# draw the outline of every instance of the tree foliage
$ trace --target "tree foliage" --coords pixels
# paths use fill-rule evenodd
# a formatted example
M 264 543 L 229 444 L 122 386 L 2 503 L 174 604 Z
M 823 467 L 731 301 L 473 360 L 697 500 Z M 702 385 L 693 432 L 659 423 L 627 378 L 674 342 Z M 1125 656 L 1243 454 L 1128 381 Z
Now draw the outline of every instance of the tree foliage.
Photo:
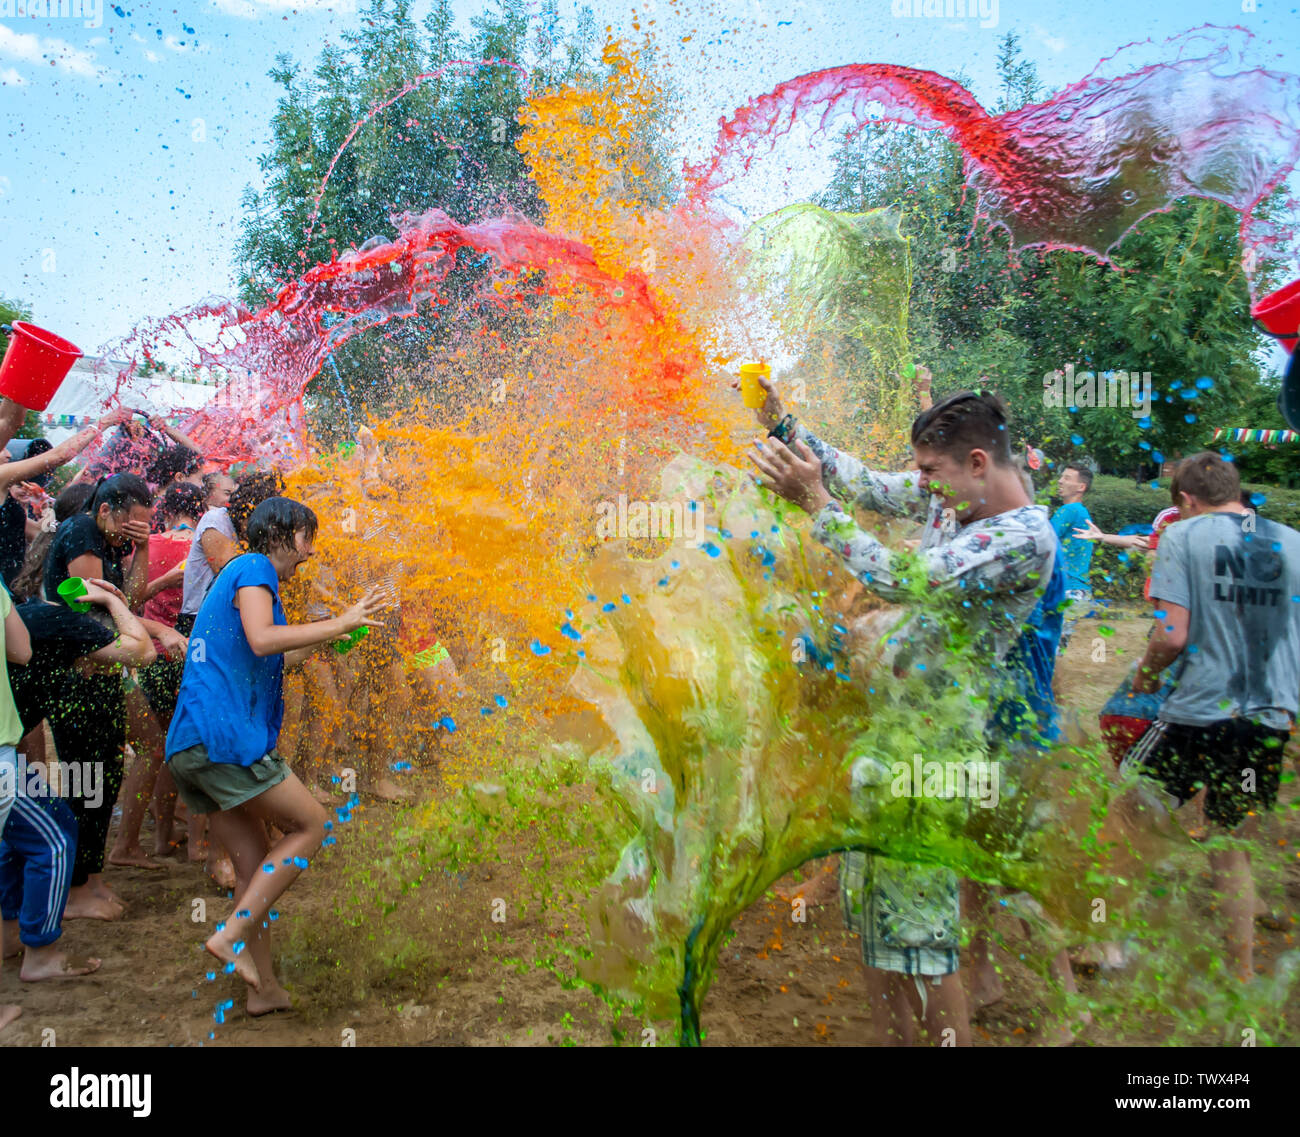
M 841 141 L 834 176 L 819 203 L 832 210 L 856 212 L 889 205 L 902 210 L 913 259 L 910 341 L 916 357 L 935 372 L 935 394 L 981 385 L 995 388 L 1012 407 L 1017 438 L 1043 448 L 1054 461 L 1090 459 L 1102 470 L 1148 479 L 1157 471 L 1156 454 L 1169 458 L 1204 448 L 1215 426 L 1275 424 L 1261 408 L 1262 421 L 1237 422 L 1245 408 L 1266 401 L 1255 357 L 1264 341 L 1252 324 L 1236 212 L 1221 203 L 1189 197 L 1146 219 L 1112 253 L 1113 267 L 1074 251 L 1028 251 L 1013 259 L 1006 231 L 977 220 L 975 195 L 966 188 L 961 151 L 942 136 L 888 124 L 872 124 Z M 1053 408 L 1043 401 L 1044 377 L 1069 365 L 1079 373 L 1120 371 L 1148 375 L 1156 394 L 1149 421 L 1122 407 Z M 1047 97 L 1032 61 L 1023 59 L 1017 37 L 1010 32 L 1000 43 L 998 70 L 1003 84 L 994 110 L 1004 111 Z M 1259 280 L 1270 280 L 1266 264 Z
M 531 20 L 525 0 L 495 0 L 472 20 L 468 36 L 457 32 L 450 0 L 439 0 L 422 23 L 412 18 L 412 0 L 371 0 L 341 44 L 327 46 L 312 69 L 283 54 L 270 74 L 282 90 L 271 124 L 271 145 L 259 160 L 264 185 L 246 189 L 238 256 L 242 275 L 241 298 L 253 307 L 268 302 L 286 280 L 377 235 L 392 237 L 392 215 L 438 208 L 462 223 L 488 216 L 517 215 L 540 223 L 542 206 L 516 143 L 522 131 L 517 115 L 529 91 L 566 83 L 581 85 L 598 81 L 601 47 L 592 11 L 584 7 L 570 24 L 560 20 L 556 0 L 546 0 Z M 389 389 L 389 375 L 418 369 L 446 330 L 421 314 L 357 336 L 339 349 L 309 389 L 309 408 L 325 436 L 367 409 L 390 410 L 399 394 Z M 338 158 L 318 204 L 317 193 L 336 154 Z M 448 282 L 452 295 L 474 278 L 468 269 L 463 282 Z M 368 116 L 344 151 L 338 154 L 356 124 Z

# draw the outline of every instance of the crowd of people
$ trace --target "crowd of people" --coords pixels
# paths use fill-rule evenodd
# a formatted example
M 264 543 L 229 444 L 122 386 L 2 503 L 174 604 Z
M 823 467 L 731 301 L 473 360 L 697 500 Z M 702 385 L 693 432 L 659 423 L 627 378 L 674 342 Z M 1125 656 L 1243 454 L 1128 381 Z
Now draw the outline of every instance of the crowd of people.
M 319 521 L 309 507 L 280 495 L 284 485 L 276 472 L 250 468 L 236 477 L 206 460 L 190 439 L 169 425 L 122 409 L 54 448 L 42 440 L 22 443 L 18 458 L 1 446 L 0 555 L 4 556 L 5 586 L 0 592 L 5 667 L 0 668 L 0 899 L 4 959 L 18 958 L 23 981 L 78 978 L 97 971 L 99 958 L 73 958 L 58 945 L 67 919 L 122 919 L 128 908 L 105 879 L 106 863 L 152 870 L 184 845 L 235 902 L 205 946 L 227 970 L 249 981 L 248 1012 L 260 1015 L 289 1005 L 271 967 L 267 911 L 320 847 L 329 826 L 319 787 L 305 785 L 277 754 L 286 671 L 361 627 L 378 629 L 387 594 L 382 587 L 309 623 L 287 624 L 279 589 L 311 555 Z M 50 475 L 115 427 L 97 453 L 52 500 L 43 488 Z M 24 414 L 6 398 L 0 405 L 0 441 L 8 443 Z M 352 674 L 368 670 L 360 653 L 350 662 L 335 654 L 323 667 Z M 155 852 L 143 850 L 140 830 L 151 807 L 155 818 Z M 18 1005 L 0 1005 L 0 1030 L 20 1014 Z M 110 824 L 120 804 L 120 820 L 110 849 Z M 367 470 L 378 461 L 371 436 Z
M 167 424 L 118 410 L 57 447 L 39 441 L 0 447 L 0 608 L 5 666 L 0 671 L 0 895 L 4 953 L 27 982 L 88 976 L 101 965 L 59 948 L 64 921 L 122 919 L 128 907 L 106 880 L 105 864 L 151 869 L 184 847 L 234 902 L 204 946 L 224 970 L 247 981 L 250 1015 L 290 1006 L 272 966 L 269 911 L 329 836 L 328 795 L 314 780 L 346 742 L 338 720 L 286 759 L 279 751 L 285 718 L 301 722 L 306 699 L 369 719 L 375 698 L 415 697 L 450 677 L 433 664 L 410 670 L 401 631 L 401 564 L 391 562 L 379 451 L 369 430 L 360 431 L 356 471 L 367 505 L 345 530 L 359 546 L 313 574 L 301 622 L 289 623 L 281 591 L 315 552 L 320 520 L 310 504 L 285 497 L 279 474 L 256 468 L 233 474 L 205 460 L 191 440 Z M 917 368 L 923 410 L 912 425 L 913 468 L 878 473 L 792 420 L 769 381 L 757 420 L 771 431 L 751 455 L 765 486 L 810 514 L 813 537 L 844 563 L 845 583 L 902 603 L 918 557 L 932 592 L 960 592 L 979 658 L 1010 683 L 975 725 L 993 754 L 1035 761 L 1060 738 L 1054 664 L 1091 604 L 1090 553 L 1099 540 L 1154 555 L 1146 592 L 1157 611 L 1145 655 L 1130 682 L 1133 696 L 1172 689 L 1150 726 L 1126 748 L 1121 765 L 1164 791 L 1154 808 L 1149 791 L 1132 811 L 1142 825 L 1195 799 L 1206 823 L 1243 837 L 1277 798 L 1283 754 L 1300 696 L 1300 533 L 1258 517 L 1242 497 L 1234 465 L 1207 451 L 1183 460 L 1174 473 L 1170 504 L 1143 535 L 1103 534 L 1084 505 L 1094 477 L 1087 464 L 1066 464 L 1055 486 L 1063 504 L 1053 515 L 1036 502 L 1031 473 L 1012 453 L 1009 412 L 992 393 L 964 390 L 933 403 L 926 368 Z M 970 1043 L 970 1003 L 992 1003 L 1003 993 L 991 932 L 998 892 L 944 869 L 857 851 L 842 857 L 838 887 L 848 926 L 860 935 L 873 1021 L 883 1045 L 930 1037 Z M 1234 848 L 1209 857 L 1222 902 L 1227 953 L 1242 980 L 1252 978 L 1254 897 L 1249 855 Z M 942 683 L 944 643 L 938 624 L 912 611 L 882 660 L 897 673 L 923 665 Z M 385 798 L 400 793 L 384 773 L 396 745 L 394 715 L 353 736 L 368 791 Z M 908 549 L 892 547 L 858 523 L 855 506 L 918 523 Z M 111 428 L 96 456 L 51 500 L 47 480 Z M 364 628 L 375 632 L 354 661 L 318 650 Z M 1069 951 L 1052 954 L 1050 973 L 1062 991 L 1076 991 Z M 337 508 L 339 486 L 323 481 L 308 495 L 318 508 Z M 0 442 L 9 443 L 22 414 L 0 401 Z M 970 930 L 969 994 L 959 972 L 963 921 Z M 1085 1016 L 1046 1029 L 1049 1041 L 1068 1042 Z M 153 809 L 155 850 L 144 850 L 140 831 Z M 286 671 L 303 669 L 286 714 Z M 0 1030 L 20 1014 L 18 1005 L 1 1005 Z M 120 802 L 120 822 L 110 848 L 110 823 Z
M 1095 541 L 1151 551 L 1154 558 L 1145 592 L 1155 612 L 1147 648 L 1124 693 L 1128 698 L 1165 693 L 1155 717 L 1118 757 L 1122 774 L 1133 779 L 1116 807 L 1132 826 L 1159 827 L 1165 815 L 1195 801 L 1209 827 L 1250 841 L 1278 796 L 1284 746 L 1295 726 L 1300 687 L 1300 533 L 1255 515 L 1231 461 L 1207 451 L 1178 463 L 1171 484 L 1172 506 L 1158 514 L 1146 535 L 1102 534 L 1083 505 L 1094 475 L 1086 464 L 1064 466 L 1055 486 L 1063 504 L 1052 515 L 1035 501 L 1031 475 L 1011 450 L 1012 424 L 1006 407 L 990 392 L 961 391 L 933 404 L 925 369 L 919 368 L 922 410 L 911 427 L 914 468 L 896 473 L 878 473 L 789 420 L 771 382 L 757 421 L 771 432 L 751 456 L 764 486 L 809 513 L 815 534 L 859 584 L 887 600 L 905 601 L 912 556 L 919 555 L 931 592 L 959 594 L 976 649 L 1009 696 L 989 699 L 984 734 L 992 756 L 1013 752 L 1022 764 L 1048 752 L 1058 736 L 1055 660 L 1092 604 L 1089 574 Z M 911 1044 L 922 1026 L 932 1042 L 970 1043 L 970 1012 L 1004 995 L 989 932 L 993 891 L 944 869 L 853 851 L 841 857 L 840 892 L 846 924 L 859 933 L 873 1023 L 879 1044 Z M 1249 854 L 1239 846 L 1208 854 L 1222 916 L 1226 958 L 1241 981 L 1252 981 L 1256 902 Z M 943 683 L 945 645 L 922 613 L 913 613 L 889 638 L 884 661 L 900 675 L 910 666 L 927 667 L 933 682 Z M 922 527 L 912 553 L 891 547 L 859 524 L 854 507 L 910 519 Z M 1064 1044 L 1091 1018 L 1086 1013 L 1044 1024 L 1042 1041 Z M 1061 990 L 1076 991 L 1069 951 L 1058 952 L 1049 971 Z M 963 916 L 970 926 L 970 983 L 959 977 Z M 1118 944 L 1102 944 L 1101 956 L 1112 965 L 1124 962 Z M 821 875 L 805 886 L 805 899 L 816 899 Z

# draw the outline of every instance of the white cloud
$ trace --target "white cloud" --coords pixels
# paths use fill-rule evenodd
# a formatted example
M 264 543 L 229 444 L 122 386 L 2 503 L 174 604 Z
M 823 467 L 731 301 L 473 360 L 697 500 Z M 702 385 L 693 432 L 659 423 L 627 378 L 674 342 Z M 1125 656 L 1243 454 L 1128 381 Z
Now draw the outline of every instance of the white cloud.
M 0 86 L 17 86 L 26 85 L 26 81 L 20 73 L 14 68 L 11 67 L 6 69 L 0 70 Z M 9 179 L 3 179 L 6 183 Z
M 8 56 L 22 61 L 34 63 L 53 63 L 56 68 L 66 74 L 93 79 L 104 79 L 110 72 L 95 63 L 95 53 L 79 49 L 60 39 L 15 32 L 8 25 L 0 24 L 0 56 Z
M 3 197 L 7 195 L 11 187 L 11 181 L 9 177 L 0 174 L 0 197 Z
M 161 61 L 161 56 L 151 50 L 146 49 L 144 53 L 146 60 L 151 63 L 157 63 Z
M 1068 42 L 1062 37 L 1053 37 L 1039 24 L 1032 25 L 1034 33 L 1041 43 L 1054 53 L 1059 54 L 1065 50 Z
M 328 10 L 345 14 L 354 14 L 357 9 L 356 0 L 212 0 L 213 4 L 220 10 L 228 15 L 246 19 L 257 19 L 261 12 L 289 12 L 294 10 L 304 12 Z

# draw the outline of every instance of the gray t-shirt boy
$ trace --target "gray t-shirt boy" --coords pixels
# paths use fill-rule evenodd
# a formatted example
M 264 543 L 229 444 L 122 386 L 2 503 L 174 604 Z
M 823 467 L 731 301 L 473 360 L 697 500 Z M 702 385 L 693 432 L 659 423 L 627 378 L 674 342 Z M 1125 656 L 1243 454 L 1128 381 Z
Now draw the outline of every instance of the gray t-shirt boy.
M 1174 666 L 1176 686 L 1159 713 L 1162 720 L 1196 727 L 1242 715 L 1275 729 L 1289 729 L 1300 702 L 1300 532 L 1251 514 L 1207 513 L 1169 526 L 1162 536 L 1149 590 L 1158 612 L 1162 601 L 1189 609 L 1188 644 Z

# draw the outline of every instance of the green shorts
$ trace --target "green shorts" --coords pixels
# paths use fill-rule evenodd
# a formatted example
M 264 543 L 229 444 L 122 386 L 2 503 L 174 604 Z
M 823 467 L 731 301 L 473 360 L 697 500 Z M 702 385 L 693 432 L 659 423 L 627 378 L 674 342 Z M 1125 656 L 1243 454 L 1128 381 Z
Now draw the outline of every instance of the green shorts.
M 209 760 L 207 747 L 200 743 L 175 753 L 167 762 L 181 798 L 192 812 L 202 814 L 230 810 L 258 796 L 286 779 L 291 771 L 275 749 L 248 767 L 233 763 L 215 763 Z

